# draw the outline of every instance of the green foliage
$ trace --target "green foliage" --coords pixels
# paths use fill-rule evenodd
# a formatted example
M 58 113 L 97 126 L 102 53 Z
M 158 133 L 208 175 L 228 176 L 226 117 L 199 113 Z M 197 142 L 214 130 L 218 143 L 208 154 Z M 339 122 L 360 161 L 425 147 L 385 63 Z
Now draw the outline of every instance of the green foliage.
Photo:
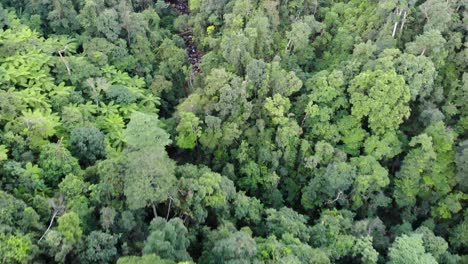
M 148 255 L 138 256 L 122 257 L 118 259 L 117 263 L 120 264 L 175 264 L 176 262 L 170 260 L 164 259 L 162 259 L 158 256 L 154 254 L 150 254 Z
M 313 178 L 311 180 L 308 185 L 304 188 L 302 198 L 302 205 L 306 208 L 312 208 L 326 204 L 334 204 L 335 202 L 340 203 L 342 202 L 346 192 L 352 185 L 356 177 L 356 168 L 351 164 L 344 162 L 336 162 L 328 165 L 325 170 L 320 171 L 320 174 Z
M 372 242 L 372 237 L 368 236 L 362 238 L 357 240 L 355 246 L 354 244 L 353 252 L 353 256 L 360 255 L 361 255 L 361 259 L 362 263 L 370 264 L 373 263 L 377 263 L 379 254 L 373 247 Z
M 77 197 L 83 193 L 86 188 L 86 184 L 81 177 L 76 176 L 72 174 L 70 174 L 64 177 L 64 178 L 58 186 L 63 195 L 67 198 L 71 200 Z
M 26 263 L 29 257 L 29 251 L 32 243 L 29 238 L 25 236 L 21 236 L 0 234 L 0 257 L 4 263 Z
M 187 238 L 187 230 L 183 224 L 182 220 L 178 218 L 174 218 L 168 221 L 160 217 L 155 217 L 150 224 L 150 233 L 145 243 L 143 250 L 144 255 L 154 253 L 166 259 L 170 259 L 176 261 L 184 261 L 191 260 L 191 258 L 187 251 L 189 245 L 189 241 Z
M 47 245 L 47 249 L 51 257 L 52 256 L 53 256 L 55 261 L 60 263 L 64 263 L 66 259 L 69 254 L 73 249 L 73 242 L 72 242 L 67 239 L 57 231 L 53 230 L 52 230 L 46 235 L 45 240 L 45 244 Z
M 42 174 L 47 181 L 51 184 L 56 186 L 60 182 L 61 178 L 69 174 L 73 174 L 77 175 L 80 174 L 80 168 L 77 159 L 73 157 L 69 151 L 60 143 L 56 144 L 49 144 L 44 146 L 39 157 L 38 165 L 42 168 L 43 172 Z
M 434 263 L 467 263 L 467 192 L 468 78 L 466 63 L 466 3 L 462 1 L 410 1 L 218 0 L 123 0 L 85 0 L 23 1 L 3 0 L 0 7 L 0 263 Z
M 39 110 L 32 111 L 30 110 L 22 113 L 22 122 L 21 126 L 23 134 L 27 136 L 31 143 L 32 147 L 37 148 L 45 144 L 47 138 L 55 135 L 58 124 L 58 116 L 49 110 L 44 112 Z
M 356 238 L 349 233 L 352 225 L 353 215 L 350 211 L 344 210 L 340 211 L 336 210 L 324 210 L 321 214 L 320 219 L 317 219 L 316 223 L 311 230 L 311 235 L 314 239 L 312 242 L 313 246 L 327 248 L 332 259 L 338 259 L 352 253 L 356 243 Z M 373 253 L 371 248 L 367 254 L 362 257 L 373 259 L 372 255 L 376 255 Z M 368 244 L 364 241 L 359 243 L 359 247 Z
M 7 154 L 8 150 L 5 145 L 0 145 L 0 161 L 3 161 L 8 159 L 8 155 Z
M 117 242 L 117 237 L 98 231 L 92 231 L 86 238 L 84 244 L 84 248 L 80 256 L 80 260 L 84 263 L 108 263 L 112 261 L 116 257 L 117 253 L 117 249 L 114 247 Z
M 395 241 L 389 251 L 389 263 L 393 264 L 394 263 L 437 263 L 436 259 L 430 254 L 425 252 L 421 235 L 413 235 L 409 236 L 405 235 L 400 236 L 402 237 L 397 237 Z
M 58 220 L 58 225 L 57 230 L 64 238 L 73 243 L 77 242 L 78 240 L 82 235 L 82 231 L 80 227 L 80 220 L 77 214 L 73 212 L 68 212 L 60 217 Z
M 177 184 L 178 191 L 177 196 L 180 210 L 196 222 L 202 222 L 206 219 L 209 207 L 220 209 L 227 205 L 228 201 L 235 197 L 235 189 L 232 182 L 228 179 L 220 174 L 216 173 L 205 167 L 198 168 L 193 165 L 185 165 L 177 167 L 177 174 L 180 178 Z
M 124 186 L 123 190 L 130 208 L 135 209 L 142 208 L 155 203 L 163 202 L 167 199 L 175 181 L 174 171 L 175 167 L 174 161 L 169 159 L 164 149 L 165 146 L 171 143 L 169 136 L 165 131 L 158 126 L 159 121 L 156 116 L 135 112 L 132 116 L 128 125 L 124 132 L 128 146 L 119 161 L 125 167 L 124 180 Z
M 85 163 L 89 164 L 93 164 L 96 160 L 101 159 L 106 157 L 105 142 L 105 135 L 98 129 L 93 127 L 87 128 L 82 127 L 80 128 L 76 128 L 71 132 L 70 139 L 70 147 L 73 155 Z
M 196 146 L 196 142 L 198 138 L 202 134 L 199 126 L 200 122 L 199 118 L 190 112 L 181 112 L 181 119 L 179 124 L 175 130 L 179 133 L 176 137 L 177 145 L 182 148 L 187 149 L 192 149 Z
M 385 207 L 390 203 L 390 199 L 383 194 L 384 189 L 390 182 L 388 175 L 388 171 L 378 163 L 379 162 L 370 156 L 362 156 L 357 158 L 353 158 L 351 162 L 354 163 L 357 169 L 357 175 L 354 182 L 352 199 L 353 203 L 353 207 L 357 208 L 365 204 L 372 207 Z
M 145 114 L 140 112 L 136 112 L 131 115 L 129 125 L 128 123 L 127 127 L 124 132 L 126 139 L 127 143 L 131 148 L 136 149 L 142 149 L 149 146 L 153 146 L 163 148 L 173 142 L 169 139 L 169 135 L 163 129 L 158 126 L 159 121 L 156 115 Z
M 228 237 L 218 241 L 213 248 L 212 252 L 215 263 L 250 263 L 254 258 L 256 254 L 256 246 L 255 242 L 248 233 L 240 231 L 232 234 Z
M 14 196 L 3 191 L 0 191 L 0 205 L 2 209 L 2 213 L 0 216 L 0 232 L 5 235 L 13 233 L 16 229 L 22 230 L 25 232 L 35 232 L 40 225 L 39 222 L 39 216 L 32 207 L 28 207 L 24 202 L 20 200 L 15 198 Z M 4 239 L 8 239 L 5 236 Z
M 385 72 L 378 70 L 373 72 L 367 71 L 361 73 L 353 79 L 352 84 L 347 91 L 351 94 L 350 103 L 353 105 L 351 110 L 353 115 L 360 119 L 364 117 L 368 117 L 369 126 L 375 134 L 383 134 L 387 131 L 397 129 L 404 119 L 409 117 L 410 111 L 408 104 L 410 97 L 410 92 L 408 87 L 405 83 L 403 77 L 399 75 L 394 71 Z
M 266 228 L 269 234 L 273 234 L 279 237 L 288 234 L 292 236 L 300 239 L 301 241 L 306 242 L 310 239 L 310 228 L 306 225 L 307 221 L 307 217 L 303 215 L 299 214 L 293 210 L 289 208 L 284 207 L 279 210 L 269 209 L 266 210 L 267 217 L 266 220 Z
M 455 155 L 453 148 L 454 133 L 446 129 L 443 122 L 438 122 L 430 125 L 425 131 L 425 133 L 413 138 L 410 143 L 411 147 L 421 143 L 421 146 L 410 151 L 403 161 L 403 166 L 397 175 L 396 186 L 394 196 L 397 202 L 401 206 L 415 206 L 417 196 L 426 199 L 432 206 L 432 213 L 435 217 L 442 218 L 451 218 L 453 213 L 457 212 L 462 209 L 460 202 L 466 198 L 464 194 L 456 191 L 452 192 L 451 191 L 456 181 L 454 169 Z

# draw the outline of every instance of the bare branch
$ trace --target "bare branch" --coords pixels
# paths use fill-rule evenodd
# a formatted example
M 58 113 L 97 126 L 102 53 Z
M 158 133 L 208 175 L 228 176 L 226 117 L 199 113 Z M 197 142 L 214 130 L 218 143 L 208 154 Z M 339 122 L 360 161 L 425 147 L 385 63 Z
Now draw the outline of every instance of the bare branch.
M 421 56 L 423 56 L 425 54 L 426 50 L 426 48 L 424 48 L 420 55 Z
M 53 213 L 48 227 L 39 240 L 40 241 L 45 237 L 50 230 L 56 217 L 64 213 L 66 209 L 66 206 L 65 201 L 62 195 L 60 193 L 59 197 L 55 198 L 50 200 L 50 204 L 52 208 L 52 211 Z
M 59 50 L 57 51 L 59 55 L 67 70 L 68 75 L 71 76 L 71 71 L 68 63 L 63 56 L 63 54 L 61 53 L 63 53 L 68 49 L 68 45 L 67 45 L 61 50 Z
M 400 29 L 400 34 L 401 34 L 405 23 L 406 23 L 407 16 L 407 12 L 405 10 L 403 17 Z
M 59 212 L 54 210 L 54 212 L 51 219 L 48 227 L 41 237 L 40 237 L 39 241 L 41 241 L 46 235 L 49 231 L 52 226 L 54 220 L 58 213 Z
M 393 26 L 392 39 L 395 35 L 396 31 L 398 23 L 399 22 L 395 22 L 394 27 Z
M 335 199 L 327 201 L 327 204 L 332 204 L 338 201 L 339 200 L 341 200 L 346 199 L 346 195 L 341 191 L 339 191 Z
M 172 199 L 173 198 L 169 197 L 169 201 L 168 210 L 166 216 L 166 222 L 168 220 L 170 213 L 172 203 Z
M 156 205 L 152 204 L 153 214 L 154 212 L 154 217 L 158 217 L 157 211 L 155 206 Z

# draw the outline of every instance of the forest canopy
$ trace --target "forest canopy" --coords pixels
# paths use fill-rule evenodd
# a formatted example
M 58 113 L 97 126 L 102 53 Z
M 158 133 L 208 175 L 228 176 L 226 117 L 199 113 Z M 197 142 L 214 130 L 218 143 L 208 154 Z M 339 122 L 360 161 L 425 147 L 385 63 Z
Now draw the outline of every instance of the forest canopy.
M 467 2 L 463 0 L 117 0 L 1 0 L 0 13 L 0 263 L 149 263 L 153 264 L 190 263 L 291 263 L 386 263 L 393 264 L 468 263 L 468 143 Z

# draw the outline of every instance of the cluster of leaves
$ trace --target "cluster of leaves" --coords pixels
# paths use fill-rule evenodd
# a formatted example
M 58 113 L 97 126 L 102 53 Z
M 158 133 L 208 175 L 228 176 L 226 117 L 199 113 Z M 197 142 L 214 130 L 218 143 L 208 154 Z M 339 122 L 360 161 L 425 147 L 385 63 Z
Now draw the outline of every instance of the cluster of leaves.
M 267 0 L 192 0 L 167 1 L 140 0 L 106 1 L 101 0 L 5 1 L 0 4 L 0 263 L 399 263 L 463 263 L 468 261 L 468 215 L 465 210 L 468 197 L 468 81 L 465 46 L 467 3 L 454 1 Z M 191 65 L 187 54 L 204 54 L 198 65 Z M 185 45 L 194 43 L 198 50 L 185 50 Z

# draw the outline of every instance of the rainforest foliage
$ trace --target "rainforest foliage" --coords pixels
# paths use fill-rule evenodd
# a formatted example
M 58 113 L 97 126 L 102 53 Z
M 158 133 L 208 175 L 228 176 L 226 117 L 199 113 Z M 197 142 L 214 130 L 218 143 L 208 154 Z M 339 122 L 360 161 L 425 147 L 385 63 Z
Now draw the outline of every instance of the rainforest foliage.
M 389 263 L 393 264 L 468 263 L 468 143 L 467 2 L 463 0 L 187 0 L 175 1 L 147 0 L 1 0 L 0 11 L 0 263 L 236 263 Z

